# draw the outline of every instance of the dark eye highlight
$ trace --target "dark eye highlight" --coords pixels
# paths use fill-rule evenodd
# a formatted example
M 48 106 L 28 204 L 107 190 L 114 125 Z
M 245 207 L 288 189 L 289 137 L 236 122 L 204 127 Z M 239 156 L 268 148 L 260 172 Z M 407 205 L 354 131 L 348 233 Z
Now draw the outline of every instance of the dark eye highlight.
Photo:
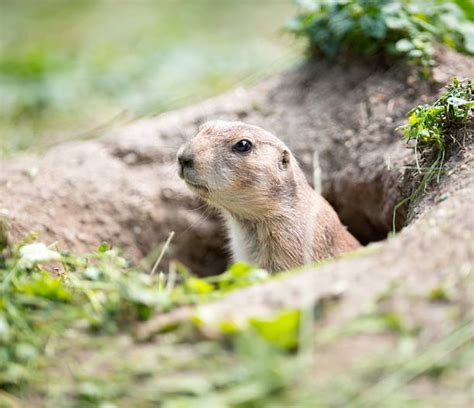
M 232 150 L 240 153 L 249 152 L 252 148 L 253 147 L 252 142 L 246 139 L 244 139 L 237 142 L 237 143 L 233 145 Z

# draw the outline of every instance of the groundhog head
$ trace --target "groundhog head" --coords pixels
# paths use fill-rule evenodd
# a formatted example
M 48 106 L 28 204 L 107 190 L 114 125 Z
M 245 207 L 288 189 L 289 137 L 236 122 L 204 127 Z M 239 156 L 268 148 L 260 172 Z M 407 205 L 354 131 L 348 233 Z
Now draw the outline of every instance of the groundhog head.
M 224 209 L 237 216 L 248 217 L 263 217 L 290 195 L 293 184 L 293 173 L 297 164 L 286 145 L 275 136 L 259 127 L 240 122 L 218 121 L 204 123 L 197 135 L 179 149 L 177 156 L 180 176 L 194 193 L 213 205 Z

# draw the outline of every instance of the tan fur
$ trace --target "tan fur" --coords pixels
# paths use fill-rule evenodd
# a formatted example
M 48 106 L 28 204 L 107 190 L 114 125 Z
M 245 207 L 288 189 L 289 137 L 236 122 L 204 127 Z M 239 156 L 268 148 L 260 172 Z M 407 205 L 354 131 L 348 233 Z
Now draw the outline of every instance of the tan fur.
M 239 122 L 213 121 L 203 125 L 196 136 L 180 148 L 178 157 L 194 157 L 193 167 L 184 169 L 180 174 L 192 191 L 212 205 L 220 209 L 227 222 L 234 261 L 244 260 L 271 271 L 279 271 L 340 254 L 357 248 L 361 245 L 345 228 L 328 202 L 311 188 L 297 162 L 285 144 L 272 134 L 258 127 Z M 232 146 L 243 138 L 252 142 L 254 148 L 247 154 L 239 154 L 232 150 Z

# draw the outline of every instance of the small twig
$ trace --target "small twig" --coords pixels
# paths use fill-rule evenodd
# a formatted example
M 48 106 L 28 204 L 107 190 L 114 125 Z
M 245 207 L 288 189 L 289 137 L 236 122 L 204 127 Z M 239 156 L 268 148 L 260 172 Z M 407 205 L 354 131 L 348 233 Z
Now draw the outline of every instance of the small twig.
M 158 276 L 158 285 L 159 291 L 162 291 L 165 285 L 165 283 L 166 279 L 164 274 L 161 270 Z
M 153 276 L 166 251 L 168 248 L 171 241 L 174 236 L 175 232 L 173 231 L 172 231 L 169 236 L 164 245 L 161 252 L 152 269 L 151 274 Z
M 171 261 L 169 266 L 169 270 L 166 288 L 165 288 L 167 292 L 170 292 L 174 288 L 177 276 L 176 265 L 175 261 Z

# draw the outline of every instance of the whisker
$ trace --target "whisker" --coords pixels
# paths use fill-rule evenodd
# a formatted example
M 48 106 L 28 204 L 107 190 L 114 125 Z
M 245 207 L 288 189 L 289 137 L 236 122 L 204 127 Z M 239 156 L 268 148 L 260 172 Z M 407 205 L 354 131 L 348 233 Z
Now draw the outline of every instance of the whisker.
M 196 212 L 207 206 L 209 206 L 209 204 L 207 203 L 203 203 L 202 205 L 196 208 L 191 210 L 191 211 Z
M 203 223 L 209 218 L 212 212 L 212 207 L 210 206 L 208 206 L 206 210 L 204 212 L 202 216 L 198 220 L 193 223 L 182 232 L 179 234 L 179 238 L 191 229 L 201 225 Z M 206 213 L 207 211 L 207 215 Z
M 155 147 L 161 150 L 165 150 L 177 152 L 179 150 L 179 146 L 167 146 L 159 145 Z

